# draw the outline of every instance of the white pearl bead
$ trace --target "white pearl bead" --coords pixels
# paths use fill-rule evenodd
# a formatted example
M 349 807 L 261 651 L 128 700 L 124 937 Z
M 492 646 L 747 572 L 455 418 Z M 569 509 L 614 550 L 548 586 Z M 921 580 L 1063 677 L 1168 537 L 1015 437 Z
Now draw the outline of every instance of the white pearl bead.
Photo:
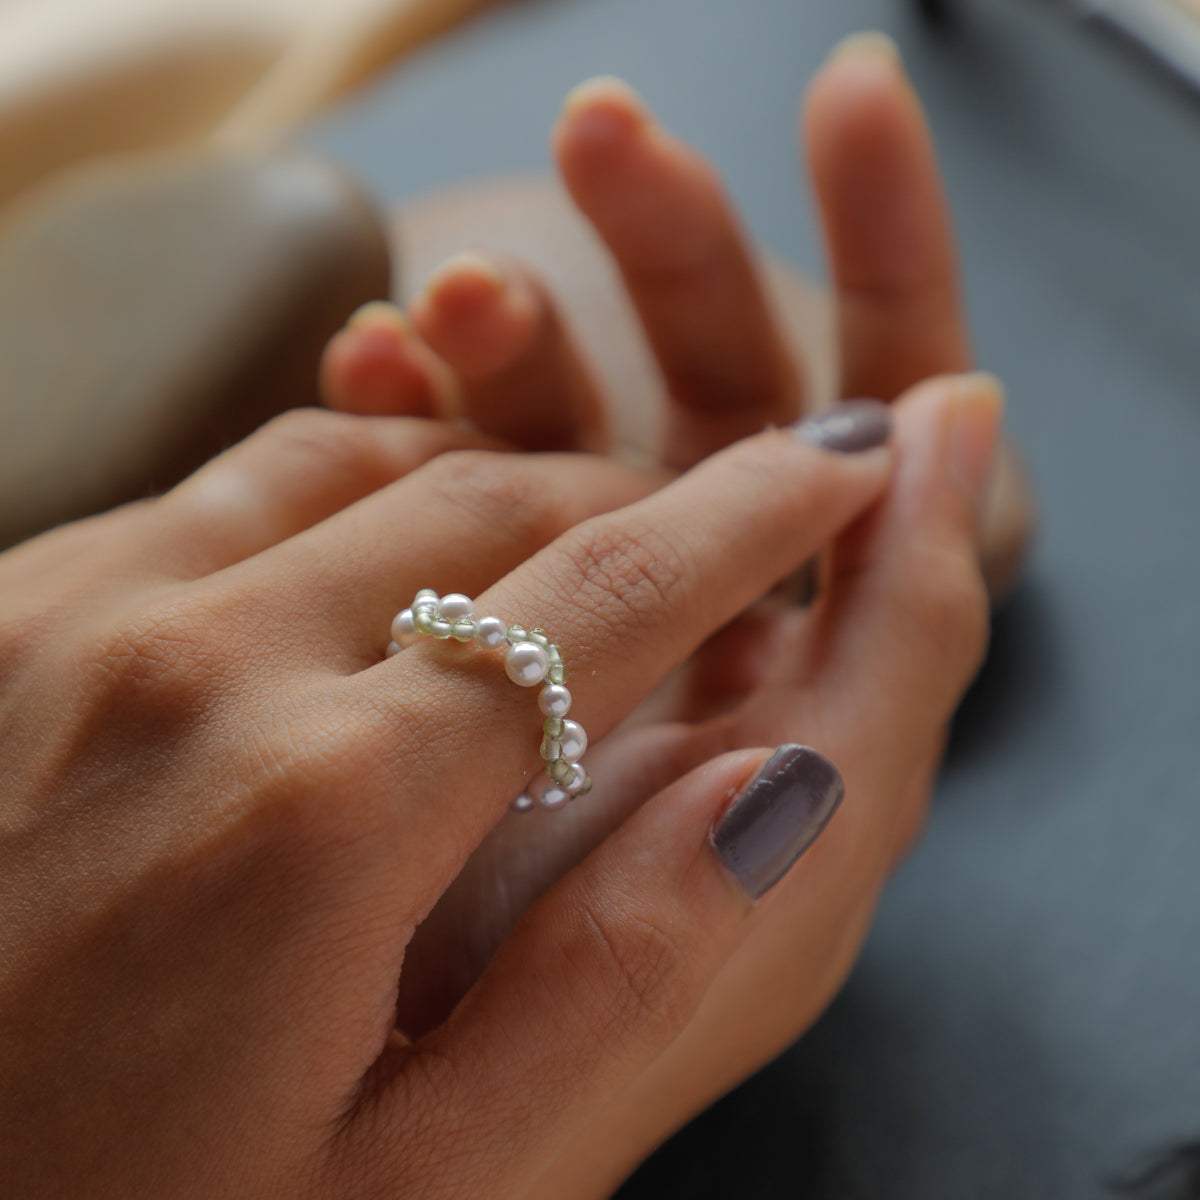
M 562 756 L 573 762 L 581 757 L 587 748 L 588 742 L 586 733 L 582 726 L 571 720 L 565 720 L 563 732 L 559 740 L 561 744 Z
M 400 652 L 403 647 L 394 640 L 389 642 L 386 651 L 387 657 L 391 657 Z
M 535 643 L 529 642 L 518 642 L 510 646 L 505 659 L 506 672 L 511 680 L 521 686 L 528 687 L 537 685 L 545 676 L 549 666 L 548 656 L 545 649 Z
M 412 608 L 406 608 L 396 615 L 391 624 L 391 637 L 394 642 L 403 645 L 405 639 L 415 634 L 414 615 Z
M 524 792 L 511 802 L 510 806 L 514 812 L 523 813 L 530 811 L 534 808 L 535 802 L 532 797 Z
M 470 598 L 462 594 L 454 593 L 446 596 L 441 599 L 438 607 L 439 615 L 453 623 L 457 620 L 474 617 L 474 605 Z
M 548 684 L 539 695 L 539 708 L 544 715 L 550 717 L 565 717 L 570 708 L 572 699 L 569 691 L 564 685 Z
M 583 792 L 590 782 L 587 772 L 579 762 L 570 763 L 573 770 L 573 776 L 562 785 L 565 791 L 573 798 Z
M 549 809 L 556 809 L 561 807 L 570 799 L 570 795 L 564 788 L 557 786 L 552 786 L 545 789 L 540 798 L 540 802 L 543 807 Z
M 483 645 L 489 648 L 494 649 L 504 644 L 507 636 L 507 627 L 504 621 L 497 617 L 490 616 L 481 618 L 477 625 L 477 639 Z

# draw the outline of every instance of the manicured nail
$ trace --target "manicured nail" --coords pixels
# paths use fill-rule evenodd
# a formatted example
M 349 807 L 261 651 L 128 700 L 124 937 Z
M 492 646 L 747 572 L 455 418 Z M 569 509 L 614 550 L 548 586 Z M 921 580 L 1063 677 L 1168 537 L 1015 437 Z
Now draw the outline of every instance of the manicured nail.
M 845 795 L 843 779 L 834 764 L 813 749 L 800 745 L 786 745 L 779 748 L 716 823 L 709 838 L 726 867 L 736 876 L 747 895 L 756 900 L 777 883 L 820 834 Z
M 950 468 L 956 480 L 969 496 L 978 501 L 987 485 L 996 451 L 1004 404 L 1004 387 L 995 376 L 985 373 L 960 375 L 955 381 L 955 397 L 952 409 L 949 449 Z
M 568 93 L 563 104 L 562 115 L 571 116 L 587 108 L 599 98 L 616 98 L 622 100 L 640 121 L 648 123 L 653 119 L 651 111 L 640 95 L 628 82 L 615 76 L 604 75 L 591 78 L 578 85 Z
M 897 43 L 888 35 L 879 31 L 865 31 L 850 35 L 836 45 L 830 55 L 830 60 L 850 56 L 868 55 L 887 59 L 897 66 L 902 66 L 902 56 Z
M 863 452 L 883 445 L 890 440 L 892 429 L 892 419 L 889 407 L 881 402 L 873 400 L 857 400 L 842 403 L 823 415 L 807 419 L 792 426 L 793 432 L 803 440 L 824 450 L 845 453 Z
M 405 332 L 409 329 L 409 324 L 403 312 L 394 304 L 388 301 L 376 300 L 367 303 L 359 307 L 346 322 L 346 328 L 355 329 L 371 327 L 389 326 Z

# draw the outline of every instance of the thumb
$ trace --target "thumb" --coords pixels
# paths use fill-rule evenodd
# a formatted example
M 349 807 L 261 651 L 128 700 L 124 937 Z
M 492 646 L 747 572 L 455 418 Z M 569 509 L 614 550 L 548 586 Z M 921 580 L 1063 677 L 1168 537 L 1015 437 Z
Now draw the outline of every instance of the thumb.
M 476 985 L 446 1023 L 406 1051 L 369 1121 L 369 1145 L 381 1193 L 403 1177 L 405 1130 L 425 1129 L 430 1143 L 420 1157 L 436 1156 L 447 1174 L 437 1195 L 516 1195 L 533 1185 L 560 1148 L 615 1092 L 644 1070 L 686 1025 L 718 971 L 740 942 L 756 901 L 780 879 L 821 832 L 843 797 L 843 780 L 834 765 L 810 748 L 788 744 L 776 751 L 750 750 L 728 753 L 698 768 L 651 799 L 527 912 Z M 440 1144 L 453 1145 L 453 1155 L 438 1154 Z

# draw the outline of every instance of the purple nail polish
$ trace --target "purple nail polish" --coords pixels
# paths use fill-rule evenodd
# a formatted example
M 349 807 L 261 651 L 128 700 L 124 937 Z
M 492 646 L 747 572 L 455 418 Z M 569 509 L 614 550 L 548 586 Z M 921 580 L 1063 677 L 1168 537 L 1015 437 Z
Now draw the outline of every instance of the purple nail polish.
M 892 420 L 889 406 L 877 400 L 855 400 L 842 403 L 821 416 L 809 418 L 792 426 L 793 433 L 813 445 L 825 450 L 843 453 L 861 452 L 884 445 L 891 438 Z
M 838 769 L 826 758 L 811 748 L 793 744 L 780 747 L 716 823 L 709 838 L 721 859 L 753 899 L 758 899 L 781 879 L 824 828 L 844 796 L 844 784 Z

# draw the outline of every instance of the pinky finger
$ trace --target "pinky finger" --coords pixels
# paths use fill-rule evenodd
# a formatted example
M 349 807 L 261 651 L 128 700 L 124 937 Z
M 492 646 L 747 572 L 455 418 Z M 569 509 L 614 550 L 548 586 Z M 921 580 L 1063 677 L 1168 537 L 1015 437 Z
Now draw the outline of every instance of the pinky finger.
M 462 253 L 449 260 L 436 271 L 408 310 L 418 333 L 457 372 L 462 385 L 463 412 L 482 430 L 528 450 L 585 450 L 602 453 L 607 447 L 604 412 L 597 386 L 547 289 L 533 273 L 516 263 L 489 255 Z
M 456 385 L 453 374 L 414 330 L 400 310 L 386 302 L 374 302 L 359 309 L 325 347 L 319 370 L 319 388 L 324 404 L 335 411 L 366 416 L 409 416 L 443 418 L 454 413 Z

